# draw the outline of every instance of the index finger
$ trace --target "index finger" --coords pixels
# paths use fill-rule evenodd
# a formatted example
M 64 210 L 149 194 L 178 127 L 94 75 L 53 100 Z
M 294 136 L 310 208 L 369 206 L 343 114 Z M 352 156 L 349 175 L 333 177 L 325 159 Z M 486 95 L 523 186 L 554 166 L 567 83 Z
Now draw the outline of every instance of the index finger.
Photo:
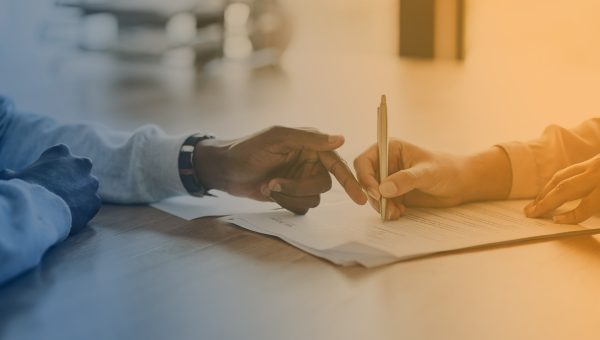
M 526 207 L 526 213 L 528 217 L 539 217 L 557 208 L 567 202 L 581 198 L 587 195 L 595 189 L 595 185 L 590 185 L 590 179 L 584 174 L 580 174 L 560 182 L 550 189 L 548 193 L 541 199 L 534 204 Z
M 337 180 L 341 184 L 345 191 L 354 202 L 363 206 L 367 201 L 367 197 L 362 190 L 360 185 L 352 173 L 345 161 L 334 151 L 326 151 L 324 152 L 319 152 L 319 157 L 322 164 Z
M 359 183 L 366 189 L 368 193 L 373 199 L 378 200 L 380 197 L 378 175 L 378 156 L 377 145 L 373 145 L 355 159 L 354 163 L 354 167 L 356 171 Z

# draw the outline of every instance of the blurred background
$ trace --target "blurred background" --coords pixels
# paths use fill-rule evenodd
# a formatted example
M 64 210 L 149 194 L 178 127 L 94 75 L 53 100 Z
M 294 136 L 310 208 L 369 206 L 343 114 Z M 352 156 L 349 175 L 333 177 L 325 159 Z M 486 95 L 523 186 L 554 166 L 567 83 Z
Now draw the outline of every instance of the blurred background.
M 380 94 L 387 93 L 390 110 L 390 134 L 437 149 L 467 152 L 503 141 L 534 138 L 549 123 L 571 126 L 598 113 L 597 93 L 600 81 L 600 47 L 595 43 L 600 32 L 600 2 L 589 0 L 570 1 L 564 0 L 253 0 L 237 1 L 215 0 L 0 0 L 0 93 L 13 99 L 19 109 L 48 114 L 66 121 L 94 121 L 127 131 L 146 123 L 156 124 L 173 134 L 195 131 L 212 132 L 224 138 L 240 136 L 271 125 L 312 126 L 330 132 L 345 134 L 348 142 L 341 153 L 350 158 L 375 141 L 376 109 Z

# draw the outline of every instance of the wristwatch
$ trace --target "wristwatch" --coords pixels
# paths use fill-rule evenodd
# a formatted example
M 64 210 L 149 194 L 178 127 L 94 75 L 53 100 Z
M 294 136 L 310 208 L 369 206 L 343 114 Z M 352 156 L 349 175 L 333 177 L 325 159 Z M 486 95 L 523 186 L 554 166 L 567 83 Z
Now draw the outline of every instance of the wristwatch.
M 211 189 L 202 185 L 200 180 L 196 177 L 194 169 L 194 157 L 196 145 L 203 140 L 216 138 L 212 135 L 208 134 L 196 134 L 187 138 L 183 143 L 180 149 L 178 160 L 179 176 L 184 187 L 190 195 L 200 197 L 208 195 L 213 196 L 207 192 Z

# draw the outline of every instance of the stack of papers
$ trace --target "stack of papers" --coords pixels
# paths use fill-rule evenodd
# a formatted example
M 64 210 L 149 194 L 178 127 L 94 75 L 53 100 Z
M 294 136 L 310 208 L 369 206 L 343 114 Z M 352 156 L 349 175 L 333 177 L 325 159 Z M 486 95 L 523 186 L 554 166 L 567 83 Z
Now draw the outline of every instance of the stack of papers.
M 175 197 L 152 205 L 156 208 L 189 220 L 207 216 L 227 216 L 222 219 L 252 231 L 275 236 L 311 254 L 345 266 L 359 264 L 368 267 L 372 267 L 423 256 L 457 250 L 529 240 L 600 233 L 600 218 L 594 217 L 580 225 L 556 225 L 550 220 L 526 218 L 522 211 L 526 201 L 509 201 L 478 203 L 443 209 L 408 209 L 405 216 L 398 220 L 382 222 L 376 212 L 367 206 L 359 206 L 350 201 L 341 190 L 333 190 L 326 194 L 321 205 L 300 217 L 282 209 L 275 203 L 266 203 L 232 196 L 223 192 L 216 192 L 216 197 L 199 198 L 186 196 Z
M 508 201 L 470 204 L 446 209 L 408 209 L 406 215 L 399 220 L 382 222 L 372 208 L 357 206 L 351 202 L 345 201 L 324 205 L 312 210 L 306 216 L 297 216 L 285 211 L 279 211 L 233 215 L 223 220 L 256 232 L 275 236 L 307 252 L 343 266 L 359 264 L 368 267 L 372 267 L 423 256 L 456 250 L 528 240 L 600 233 L 600 219 L 595 217 L 589 220 L 583 225 L 563 225 L 555 224 L 550 220 L 525 218 L 522 209 L 526 202 L 520 201 Z

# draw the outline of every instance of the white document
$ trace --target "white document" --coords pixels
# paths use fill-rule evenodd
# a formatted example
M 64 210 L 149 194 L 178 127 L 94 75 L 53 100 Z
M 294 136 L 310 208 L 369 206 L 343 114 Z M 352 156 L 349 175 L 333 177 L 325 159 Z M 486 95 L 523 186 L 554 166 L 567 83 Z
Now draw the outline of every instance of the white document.
M 210 216 L 221 216 L 244 213 L 270 212 L 280 208 L 277 204 L 270 202 L 262 202 L 234 196 L 220 191 L 213 191 L 212 193 L 215 197 L 205 196 L 207 197 L 195 197 L 186 195 L 173 197 L 156 203 L 151 204 L 152 207 L 187 220 Z
M 306 216 L 297 216 L 285 211 L 262 213 L 238 214 L 224 219 L 252 231 L 276 236 L 305 251 L 341 265 L 359 264 L 370 267 L 432 254 L 461 249 L 526 240 L 564 236 L 600 233 L 600 219 L 595 217 L 587 221 L 582 225 L 558 225 L 549 220 L 526 218 L 521 210 L 527 202 L 521 201 L 508 201 L 470 204 L 446 209 L 409 209 L 404 217 L 396 221 L 381 222 L 377 213 L 367 206 L 358 206 L 349 201 L 324 205 L 312 210 Z

